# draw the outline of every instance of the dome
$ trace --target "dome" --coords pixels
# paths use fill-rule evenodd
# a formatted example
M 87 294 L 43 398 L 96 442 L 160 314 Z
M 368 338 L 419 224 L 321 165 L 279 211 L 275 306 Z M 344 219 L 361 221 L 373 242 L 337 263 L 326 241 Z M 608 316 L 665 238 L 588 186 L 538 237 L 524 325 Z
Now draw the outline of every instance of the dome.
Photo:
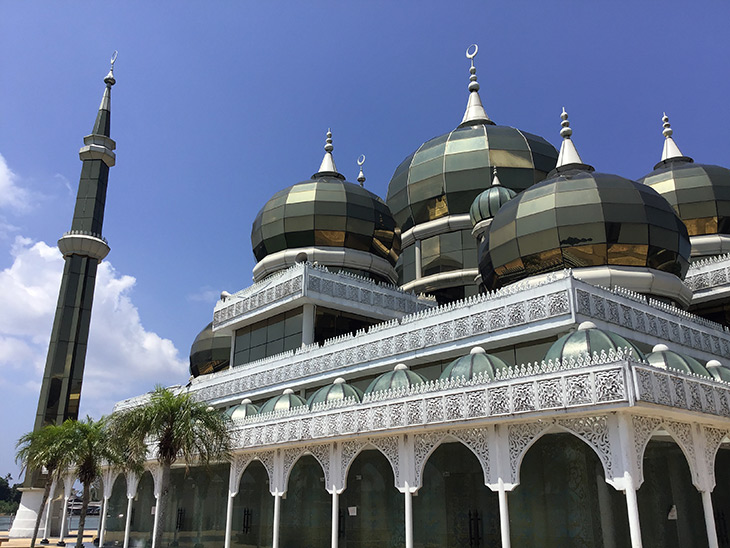
M 401 229 L 405 231 L 416 225 L 449 215 L 468 213 L 477 195 L 490 185 L 493 167 L 498 167 L 501 181 L 506 188 L 519 192 L 542 180 L 555 167 L 557 152 L 551 144 L 541 137 L 511 127 L 496 125 L 490 120 L 463 123 L 453 131 L 427 141 L 398 166 L 389 184 L 386 201 Z
M 268 413 L 282 411 L 287 411 L 294 408 L 306 405 L 306 402 L 301 397 L 297 395 L 290 389 L 286 389 L 283 393 L 268 400 L 262 405 L 259 411 L 261 415 Z
M 338 378 L 331 384 L 323 387 L 314 392 L 307 400 L 307 405 L 311 408 L 316 404 L 342 400 L 353 397 L 359 402 L 362 400 L 362 391 L 348 384 L 342 378 Z
M 719 381 L 730 382 L 730 370 L 726 367 L 722 366 L 720 362 L 716 360 L 711 360 L 707 362 L 706 367 L 707 371 L 711 374 L 714 379 Z
M 577 331 L 562 336 L 550 347 L 543 360 L 566 360 L 575 359 L 587 355 L 591 356 L 595 353 L 614 351 L 630 348 L 634 356 L 641 361 L 645 361 L 645 356 L 636 346 L 617 334 L 599 329 L 591 322 L 583 322 L 579 326 Z
M 516 192 L 508 188 L 502 186 L 496 174 L 496 168 L 494 168 L 494 178 L 492 182 L 492 186 L 479 194 L 475 199 L 470 208 L 470 216 L 473 227 L 480 222 L 492 218 L 503 205 L 516 196 Z
M 546 180 L 533 186 L 503 206 L 496 214 L 490 227 L 488 240 L 479 257 L 482 280 L 487 288 L 492 289 L 535 275 L 567 268 L 610 267 L 616 273 L 627 267 L 657 278 L 647 268 L 683 279 L 689 266 L 690 245 L 686 228 L 667 201 L 649 186 L 615 175 L 594 172 L 591 166 L 583 164 L 568 136 L 564 141 L 571 151 Z M 666 296 L 679 299 L 674 293 L 686 290 L 678 279 L 668 280 L 662 275 L 661 280 L 672 287 Z M 658 283 L 643 291 L 638 287 L 627 286 L 637 291 L 664 295 Z M 619 285 L 633 281 L 630 274 L 618 284 L 611 280 L 600 280 L 603 285 Z M 682 299 L 690 299 L 682 292 Z M 567 125 L 567 113 L 563 119 Z
M 329 158 L 329 167 L 324 164 L 311 179 L 297 183 L 278 192 L 261 208 L 254 221 L 251 234 L 254 255 L 259 263 L 253 273 L 259 279 L 274 270 L 284 268 L 294 263 L 300 251 L 306 254 L 308 259 L 326 265 L 330 264 L 363 272 L 373 271 L 386 280 L 400 253 L 400 236 L 394 219 L 388 207 L 379 197 L 358 184 L 347 182 L 334 166 L 329 149 L 326 154 Z M 335 258 L 333 249 L 352 251 Z M 285 256 L 271 257 L 289 251 Z M 378 268 L 378 261 L 384 263 Z M 331 147 L 331 137 L 327 143 Z
M 509 367 L 502 359 L 485 352 L 483 348 L 479 347 L 475 347 L 466 355 L 456 359 L 449 364 L 440 375 L 440 379 L 455 379 L 461 377 L 470 380 L 475 376 L 480 374 L 489 376 L 490 379 L 494 379 L 497 371 Z
M 713 377 L 704 366 L 697 360 L 689 356 L 669 350 L 667 346 L 663 344 L 654 345 L 652 352 L 646 356 L 647 361 L 653 366 L 665 369 L 670 369 L 687 373 L 691 373 L 708 377 Z
M 231 335 L 215 334 L 212 329 L 212 321 L 197 335 L 191 347 L 189 361 L 190 373 L 194 377 L 220 371 L 228 368 L 230 362 L 231 340 Z
M 373 393 L 391 389 L 395 389 L 408 387 L 412 385 L 423 383 L 426 379 L 421 375 L 408 369 L 405 364 L 397 364 L 393 370 L 382 374 L 372 381 L 366 390 L 365 394 Z
M 225 414 L 232 420 L 236 420 L 243 419 L 250 416 L 257 415 L 259 412 L 258 408 L 254 405 L 252 403 L 250 399 L 246 398 L 238 405 L 232 407 L 227 410 Z
M 724 234 L 730 236 L 730 169 L 713 165 L 695 164 L 691 158 L 683 156 L 672 139 L 668 118 L 664 115 L 665 151 L 660 162 L 655 166 L 653 171 L 638 180 L 654 189 L 667 200 L 685 224 L 690 237 Z M 693 238 L 693 255 L 702 254 L 697 248 Z M 716 253 L 726 253 L 727 249 L 717 249 Z

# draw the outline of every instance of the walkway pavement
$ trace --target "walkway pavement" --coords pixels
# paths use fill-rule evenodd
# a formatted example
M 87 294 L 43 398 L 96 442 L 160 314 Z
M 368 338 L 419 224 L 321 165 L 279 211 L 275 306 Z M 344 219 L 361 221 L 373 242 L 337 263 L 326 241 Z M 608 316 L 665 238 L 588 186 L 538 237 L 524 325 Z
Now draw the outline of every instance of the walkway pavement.
M 16 539 L 10 539 L 2 542 L 1 548 L 29 548 L 31 539 L 29 538 L 18 538 Z M 85 532 L 84 537 L 84 544 L 85 548 L 95 548 L 91 541 L 96 537 L 96 530 L 92 532 Z M 52 537 L 50 543 L 46 545 L 39 544 L 40 539 L 36 541 L 36 548 L 57 548 L 58 537 Z M 71 534 L 64 539 L 68 548 L 73 548 L 76 544 L 77 537 L 76 534 Z M 3 530 L 0 534 L 0 538 L 7 538 L 7 532 Z

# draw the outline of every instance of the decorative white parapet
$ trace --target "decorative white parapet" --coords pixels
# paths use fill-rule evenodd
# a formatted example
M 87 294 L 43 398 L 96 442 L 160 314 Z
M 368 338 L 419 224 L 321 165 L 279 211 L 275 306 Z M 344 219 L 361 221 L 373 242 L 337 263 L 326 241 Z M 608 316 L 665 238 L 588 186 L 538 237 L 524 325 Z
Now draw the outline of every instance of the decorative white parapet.
M 692 289 L 693 293 L 692 304 L 698 304 L 710 300 L 719 299 L 725 294 L 730 293 L 730 254 L 700 259 L 692 263 L 685 279 L 685 283 Z

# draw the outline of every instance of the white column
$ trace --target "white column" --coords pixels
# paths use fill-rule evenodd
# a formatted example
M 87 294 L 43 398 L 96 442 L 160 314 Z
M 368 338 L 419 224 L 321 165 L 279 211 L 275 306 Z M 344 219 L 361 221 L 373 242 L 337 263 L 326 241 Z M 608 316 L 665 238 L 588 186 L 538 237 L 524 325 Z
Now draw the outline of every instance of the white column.
M 421 240 L 415 240 L 414 246 L 415 266 L 415 275 L 416 279 L 422 278 L 422 270 L 421 247 Z
M 412 494 L 406 481 L 405 500 L 405 548 L 413 548 L 413 525 L 412 502 Z
M 129 540 L 131 524 L 131 520 L 132 508 L 134 497 L 128 494 L 127 512 L 125 518 L 125 522 L 124 541 L 123 548 L 128 548 L 129 544 Z
M 61 525 L 59 537 L 59 541 L 57 543 L 58 546 L 65 546 L 65 542 L 64 539 L 66 535 L 67 515 L 69 495 L 64 494 L 64 499 L 63 510 L 61 518 Z
M 99 544 L 99 548 L 102 548 L 104 544 L 104 540 L 106 527 L 106 518 L 109 498 L 104 496 L 103 501 L 102 510 L 102 514 L 100 517 L 100 525 Z
M 46 514 L 45 518 L 43 538 L 39 543 L 42 544 L 49 544 L 48 534 L 49 528 L 51 509 L 56 485 L 56 481 L 54 480 L 51 486 L 45 510 Z
M 229 491 L 228 496 L 226 515 L 226 524 L 225 535 L 224 548 L 230 548 L 231 542 L 232 523 L 233 515 L 233 506 L 234 502 L 235 494 Z
M 272 544 L 272 548 L 279 548 L 279 536 L 280 514 L 280 509 L 281 495 L 277 493 L 274 496 L 274 508 L 273 525 Z
M 155 514 L 153 523 L 152 540 L 152 544 L 151 548 L 156 548 L 156 544 L 157 532 L 159 524 L 159 507 L 160 499 L 156 495 L 155 500 Z
M 509 515 L 507 495 L 502 478 L 499 478 L 498 483 L 499 506 L 500 518 L 500 522 L 501 544 L 502 548 L 510 548 L 511 544 L 510 532 Z
M 308 345 L 314 342 L 315 312 L 315 305 L 307 303 L 303 305 L 302 328 L 302 345 Z
M 336 490 L 333 490 L 332 495 L 332 518 L 331 541 L 331 548 L 338 548 L 339 526 L 339 496 Z
M 718 540 L 714 515 L 713 505 L 711 497 L 711 491 L 705 490 L 701 492 L 706 527 L 709 547 L 710 548 L 719 548 Z
M 628 472 L 625 475 L 625 481 L 626 487 L 625 491 L 627 502 L 627 509 L 628 513 L 631 543 L 631 548 L 642 548 L 642 543 L 638 505 L 636 493 L 634 486 L 633 479 Z

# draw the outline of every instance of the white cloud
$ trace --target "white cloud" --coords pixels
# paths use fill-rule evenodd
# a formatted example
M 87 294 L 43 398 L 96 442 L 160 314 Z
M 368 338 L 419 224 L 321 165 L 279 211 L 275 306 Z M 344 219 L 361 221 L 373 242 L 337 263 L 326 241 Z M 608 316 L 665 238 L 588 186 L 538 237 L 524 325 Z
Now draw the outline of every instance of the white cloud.
M 0 207 L 4 208 L 8 208 L 16 212 L 26 212 L 30 207 L 30 192 L 18 185 L 18 177 L 9 167 L 4 157 L 0 154 Z
M 132 299 L 132 291 L 136 281 L 134 277 L 118 273 L 109 262 L 102 262 L 98 269 L 82 395 L 82 413 L 97 417 L 110 412 L 114 402 L 150 390 L 156 383 L 171 384 L 187 379 L 187 365 L 171 341 L 145 329 Z M 28 398 L 37 398 L 47 351 L 63 268 L 63 260 L 57 249 L 42 242 L 33 242 L 26 238 L 16 237 L 11 253 L 13 261 L 11 266 L 0 272 L 0 368 L 0 390 L 12 385 Z

